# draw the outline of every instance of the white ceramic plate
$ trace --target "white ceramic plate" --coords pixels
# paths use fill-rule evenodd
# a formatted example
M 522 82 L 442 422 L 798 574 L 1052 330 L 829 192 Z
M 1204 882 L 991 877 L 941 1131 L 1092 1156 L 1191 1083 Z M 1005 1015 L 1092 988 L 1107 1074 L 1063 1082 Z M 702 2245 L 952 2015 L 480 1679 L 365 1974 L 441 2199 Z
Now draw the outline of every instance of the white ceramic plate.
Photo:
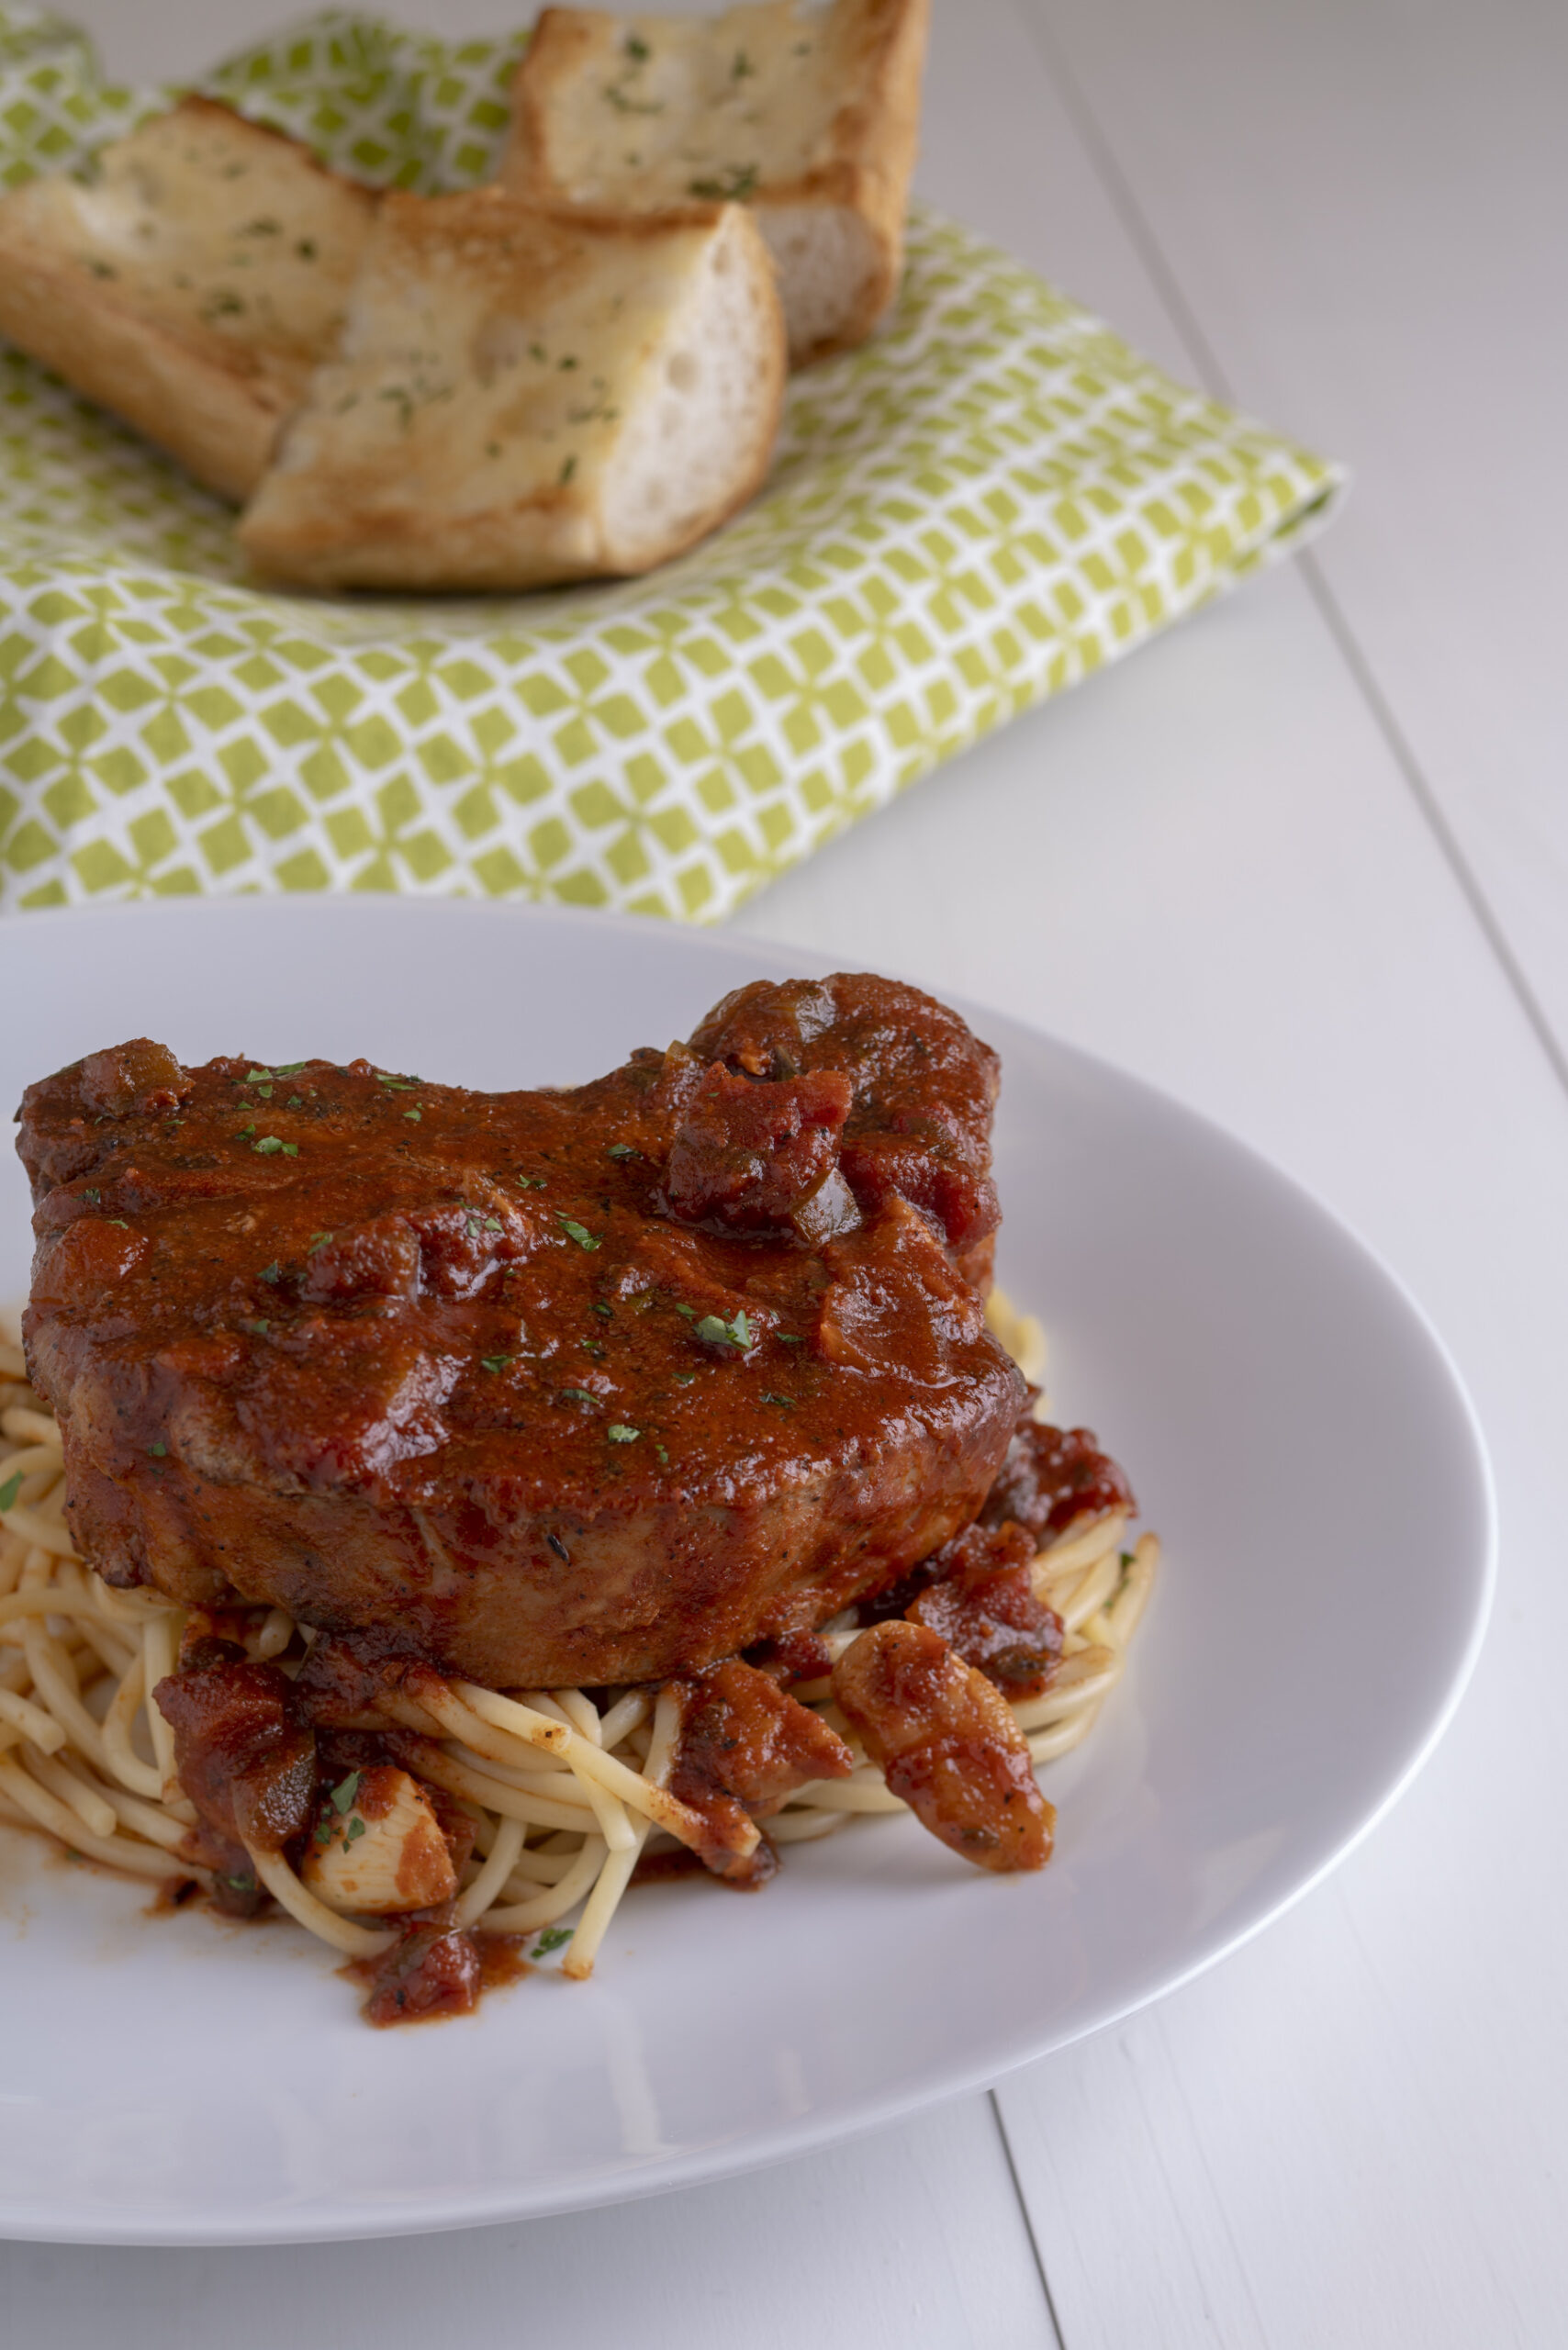
M 1053 1394 L 1126 1463 L 1168 1562 L 1129 1674 L 1087 1747 L 1054 1770 L 1058 1855 L 1041 1877 L 999 1881 L 961 1868 L 912 1822 L 869 1823 L 790 1852 L 781 1880 L 756 1898 L 680 1883 L 629 1897 L 590 1986 L 540 1975 L 462 2020 L 398 2034 L 368 2031 L 325 1952 L 291 1929 L 143 1916 L 145 1897 L 0 1831 L 0 2233 L 69 2241 L 184 2244 L 290 2241 L 453 2227 L 610 2201 L 791 2154 L 995 2076 L 1147 2003 L 1238 1944 L 1318 1878 L 1393 1801 L 1435 1742 L 1474 1659 L 1489 1593 L 1493 1510 L 1481 1437 L 1440 1344 L 1391 1277 L 1319 1205 L 1232 1139 L 1132 1080 L 995 1015 L 977 1014 L 1005 1070 L 998 1135 L 1004 1282 L 1048 1321 Z M 282 901 L 23 916 L 0 931 L 0 998 L 28 1013 L 6 1024 L 0 1092 L 129 1034 L 151 1033 L 194 1061 L 223 1050 L 270 1059 L 359 1054 L 478 1087 L 580 1079 L 689 1028 L 712 1000 L 746 978 L 812 970 L 814 958 L 606 916 L 376 901 Z M 0 1175 L 0 1295 L 26 1288 L 25 1188 L 14 1163 Z

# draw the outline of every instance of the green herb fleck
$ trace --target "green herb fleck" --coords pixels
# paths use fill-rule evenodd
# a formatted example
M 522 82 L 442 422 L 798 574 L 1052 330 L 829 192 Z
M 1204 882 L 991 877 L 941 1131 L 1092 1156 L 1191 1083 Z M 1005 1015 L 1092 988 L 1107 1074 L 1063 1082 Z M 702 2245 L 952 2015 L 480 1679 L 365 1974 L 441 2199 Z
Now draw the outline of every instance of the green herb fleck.
M 701 199 L 711 201 L 744 201 L 755 192 L 758 177 L 757 165 L 731 166 L 722 178 L 708 177 L 689 181 L 689 193 Z
M 649 46 L 644 39 L 634 32 L 627 36 L 623 45 L 625 54 L 635 62 L 640 64 L 646 62 L 651 53 Z
M 357 1815 L 349 1820 L 345 1830 L 343 1841 L 345 1848 L 365 1833 L 365 1823 L 363 1818 Z
M 785 1395 L 767 1391 L 760 1391 L 760 1400 L 789 1409 L 793 1408 L 793 1399 Z
M 130 1230 L 129 1223 L 124 1218 L 113 1218 L 106 1220 L 109 1225 L 117 1228 Z
M 253 1122 L 236 1133 L 234 1139 L 245 1139 L 254 1135 L 256 1129 Z
M 714 1315 L 706 1315 L 696 1324 L 695 1336 L 706 1344 L 729 1347 L 743 1353 L 755 1343 L 755 1334 L 745 1311 L 742 1308 L 727 1322 Z
M 253 1874 L 244 1873 L 237 1874 L 223 1875 L 222 1882 L 234 1890 L 244 1893 L 254 1893 L 257 1889 L 257 1882 Z
M 405 1111 L 402 1114 L 405 1120 L 416 1123 L 421 1122 L 421 1110 L 417 1106 Z
M 577 1387 L 566 1387 L 558 1392 L 561 1400 L 579 1402 L 596 1407 L 599 1399 L 589 1391 Z
M 84 1190 L 83 1196 L 87 1201 L 95 1204 L 101 1201 L 101 1190 L 95 1186 Z
M 643 1154 L 633 1147 L 624 1143 L 616 1143 L 608 1147 L 606 1155 L 612 1159 L 621 1160 L 642 1158 Z
M 586 1251 L 597 1250 L 601 1246 L 599 1239 L 591 1235 L 581 1224 L 566 1215 L 564 1212 L 557 1212 L 557 1216 L 566 1236 Z
M 613 1311 L 607 1302 L 600 1300 L 595 1300 L 591 1309 L 598 1317 L 607 1321 L 613 1319 Z
M 161 1440 L 156 1440 L 148 1446 L 147 1449 L 150 1456 L 155 1459 L 162 1459 L 167 1457 L 167 1446 Z
M 577 458 L 575 454 L 569 454 L 564 461 L 558 476 L 558 486 L 565 486 L 572 480 L 577 467 Z
M 680 1371 L 673 1374 L 675 1383 L 685 1386 L 695 1383 L 697 1374 L 692 1371 Z
M 356 1769 L 342 1779 L 331 1791 L 330 1800 L 341 1818 L 350 1810 L 356 1797 L 362 1774 Z
M 756 70 L 744 49 L 736 51 L 732 65 L 732 80 L 739 81 L 755 74 Z
M 654 1449 L 658 1459 L 662 1465 L 668 1465 L 669 1457 L 666 1448 L 660 1442 L 655 1442 Z
M 24 1480 L 23 1472 L 17 1472 L 0 1488 L 0 1512 L 7 1512 L 15 1506 Z
M 607 1429 L 608 1438 L 611 1442 L 624 1444 L 637 1440 L 641 1433 L 640 1429 L 622 1423 L 611 1423 Z
M 299 258 L 308 262 L 313 261 L 317 258 L 318 249 L 315 241 L 310 239 L 299 239 L 296 244 L 296 252 Z
M 318 1230 L 311 1235 L 308 1249 L 308 1256 L 312 1259 L 323 1249 L 335 1237 L 331 1230 Z
M 510 1365 L 515 1359 L 511 1354 L 501 1354 L 481 1358 L 481 1366 L 487 1372 L 498 1374 Z
M 678 1302 L 676 1305 L 676 1311 L 686 1318 L 691 1319 L 695 1318 L 695 1309 L 687 1304 Z
M 257 1154 L 268 1156 L 281 1154 L 292 1157 L 297 1156 L 297 1146 L 282 1140 L 276 1136 L 267 1136 L 252 1143 L 252 1148 Z
M 780 1343 L 790 1346 L 800 1346 L 805 1343 L 804 1337 L 800 1335 L 780 1332 L 777 1334 Z
M 270 1322 L 264 1318 L 241 1320 L 241 1327 L 256 1335 L 264 1336 L 270 1331 Z
M 514 1180 L 518 1188 L 542 1190 L 546 1188 L 546 1179 L 535 1176 L 518 1176 Z
M 276 1284 L 281 1279 L 280 1264 L 274 1259 L 270 1265 L 263 1270 L 260 1275 L 261 1280 L 270 1284 Z

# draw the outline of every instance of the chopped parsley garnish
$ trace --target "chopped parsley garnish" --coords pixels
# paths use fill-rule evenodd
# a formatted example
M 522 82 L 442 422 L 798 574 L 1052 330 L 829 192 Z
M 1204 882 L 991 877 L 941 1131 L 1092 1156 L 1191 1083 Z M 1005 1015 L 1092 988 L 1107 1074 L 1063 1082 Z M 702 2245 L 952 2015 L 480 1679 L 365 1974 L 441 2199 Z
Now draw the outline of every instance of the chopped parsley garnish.
M 732 65 L 732 80 L 738 81 L 755 74 L 756 69 L 752 64 L 745 50 L 743 49 L 736 51 Z
M 800 1346 L 805 1343 L 804 1337 L 800 1335 L 781 1332 L 777 1334 L 780 1343 L 790 1346 Z
M 595 1300 L 591 1309 L 596 1315 L 606 1321 L 613 1319 L 612 1308 L 604 1300 Z
M 626 37 L 623 46 L 625 54 L 636 63 L 645 63 L 651 53 L 648 43 L 637 34 L 632 33 Z
M 417 1106 L 405 1111 L 402 1114 L 405 1119 L 409 1121 L 418 1123 L 421 1121 L 421 1110 Z
M 224 1875 L 221 1881 L 234 1890 L 243 1893 L 254 1893 L 257 1889 L 257 1881 L 253 1874 L 244 1873 L 242 1874 Z
M 281 1279 L 280 1264 L 274 1259 L 270 1265 L 263 1270 L 260 1275 L 261 1280 L 270 1284 L 276 1284 Z
M 760 1400 L 787 1409 L 793 1408 L 793 1399 L 785 1395 L 767 1391 L 760 1391 Z
M 254 1121 L 236 1133 L 234 1139 L 246 1139 L 255 1134 L 256 1129 Z
M 573 479 L 577 466 L 577 458 L 575 454 L 569 454 L 565 460 L 561 467 L 558 477 L 559 486 L 566 486 Z
M 98 1187 L 86 1188 L 83 1195 L 85 1200 L 95 1204 L 101 1201 L 101 1191 Z
M 615 1143 L 608 1147 L 606 1155 L 614 1160 L 623 1160 L 631 1158 L 640 1158 L 644 1155 L 633 1147 L 624 1143 Z
M 297 1095 L 291 1095 L 284 1105 L 291 1109 L 303 1108 L 305 1104 L 303 1097 Z
M 313 1258 L 324 1248 L 335 1237 L 331 1230 L 319 1230 L 311 1235 L 307 1256 Z
M 611 1442 L 624 1444 L 637 1440 L 641 1433 L 640 1429 L 622 1423 L 612 1423 L 608 1427 L 607 1435 Z
M 546 1955 L 562 1947 L 573 1938 L 574 1929 L 558 1926 L 552 1926 L 541 1931 L 533 1946 L 535 1957 Z
M 273 1135 L 261 1138 L 252 1144 L 252 1148 L 257 1154 L 269 1156 L 279 1154 L 294 1157 L 298 1155 L 298 1145 L 284 1141 Z
M 577 1387 L 566 1387 L 559 1391 L 560 1400 L 580 1402 L 596 1407 L 599 1399 L 589 1391 Z
M 376 1071 L 377 1082 L 389 1090 L 418 1091 L 423 1080 L 417 1078 L 402 1078 Z
M 113 1218 L 106 1221 L 113 1226 L 129 1231 L 130 1227 L 129 1222 L 123 1218 Z
M 542 1190 L 545 1188 L 547 1180 L 541 1176 L 517 1176 L 514 1180 L 518 1188 Z
M 147 1449 L 150 1456 L 155 1459 L 162 1459 L 167 1457 L 167 1446 L 161 1440 L 156 1440 L 148 1446 Z
M 481 1366 L 487 1372 L 498 1374 L 505 1371 L 516 1358 L 507 1353 L 481 1358 Z
M 690 1371 L 674 1373 L 675 1383 L 684 1386 L 695 1383 L 697 1373 Z
M 687 1304 L 678 1302 L 675 1310 L 688 1319 L 695 1319 L 695 1309 Z
M 601 1246 L 599 1239 L 591 1235 L 581 1224 L 566 1215 L 564 1212 L 557 1212 L 559 1220 L 566 1236 L 580 1248 L 588 1251 L 596 1250 Z
M 349 1820 L 345 1829 L 343 1841 L 345 1848 L 366 1832 L 366 1824 L 362 1817 L 356 1815 Z
M 730 167 L 722 178 L 708 177 L 693 179 L 688 185 L 688 193 L 707 201 L 744 201 L 754 193 L 758 180 L 758 167 L 752 165 Z
M 728 1322 L 712 1314 L 705 1316 L 696 1323 L 695 1336 L 706 1344 L 727 1347 L 743 1353 L 756 1342 L 754 1329 L 745 1310 L 740 1308 Z
M 667 1465 L 669 1459 L 667 1450 L 662 1442 L 655 1442 L 654 1449 L 661 1465 Z
M 16 1472 L 0 1488 L 0 1512 L 7 1512 L 15 1506 L 24 1480 L 23 1472 Z
M 362 1774 L 357 1769 L 348 1774 L 331 1790 L 330 1799 L 335 1810 L 341 1818 L 350 1810 L 356 1797 Z
M 607 1350 L 601 1342 L 592 1339 L 585 1339 L 583 1343 L 584 1348 L 595 1361 L 606 1360 Z
M 241 1327 L 259 1336 L 266 1336 L 270 1328 L 270 1322 L 263 1318 L 242 1320 Z

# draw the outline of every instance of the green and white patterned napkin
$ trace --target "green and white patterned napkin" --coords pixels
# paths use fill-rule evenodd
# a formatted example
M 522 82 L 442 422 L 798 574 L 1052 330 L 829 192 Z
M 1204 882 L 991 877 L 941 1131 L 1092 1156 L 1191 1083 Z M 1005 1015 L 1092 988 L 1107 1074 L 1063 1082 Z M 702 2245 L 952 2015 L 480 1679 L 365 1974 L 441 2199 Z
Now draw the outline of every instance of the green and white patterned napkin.
M 548 898 L 708 922 L 1005 719 L 1080 679 L 1293 544 L 1327 515 L 1343 482 L 1338 468 L 1170 380 L 1090 316 L 962 228 L 917 212 L 898 312 L 866 348 L 794 378 L 775 473 L 756 504 L 707 544 L 644 580 L 527 597 L 473 599 L 303 599 L 250 585 L 221 507 L 136 439 L 15 352 L 0 352 L 0 905 L 23 907 L 185 893 L 343 889 Z M 521 40 L 448 43 L 331 13 L 231 61 L 204 84 L 366 178 L 424 189 L 474 183 L 491 170 Z M 0 179 L 73 166 L 168 97 L 105 85 L 86 41 L 59 20 L 0 6 Z

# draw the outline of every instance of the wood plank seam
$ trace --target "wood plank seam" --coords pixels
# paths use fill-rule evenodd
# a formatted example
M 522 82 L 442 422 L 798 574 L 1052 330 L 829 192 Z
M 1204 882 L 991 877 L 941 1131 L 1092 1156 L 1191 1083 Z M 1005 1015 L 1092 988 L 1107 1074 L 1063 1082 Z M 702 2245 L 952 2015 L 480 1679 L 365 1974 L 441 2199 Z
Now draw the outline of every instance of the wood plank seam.
M 1021 2216 L 1032 2251 L 1047 2314 L 1058 2350 L 1069 2350 L 1027 2199 L 1025 2194 L 1005 2121 L 994 2087 L 986 2095 Z
M 1312 551 L 1296 557 L 1315 605 L 1467 907 L 1480 930 L 1562 1091 L 1568 1095 L 1568 1058 L 1475 871 L 1472 867 L 1406 733 Z M 1190 302 L 1048 20 L 1047 0 L 1014 0 L 1014 9 L 1081 139 L 1110 203 L 1170 315 L 1200 385 L 1213 397 L 1232 406 L 1240 405 L 1226 371 Z

